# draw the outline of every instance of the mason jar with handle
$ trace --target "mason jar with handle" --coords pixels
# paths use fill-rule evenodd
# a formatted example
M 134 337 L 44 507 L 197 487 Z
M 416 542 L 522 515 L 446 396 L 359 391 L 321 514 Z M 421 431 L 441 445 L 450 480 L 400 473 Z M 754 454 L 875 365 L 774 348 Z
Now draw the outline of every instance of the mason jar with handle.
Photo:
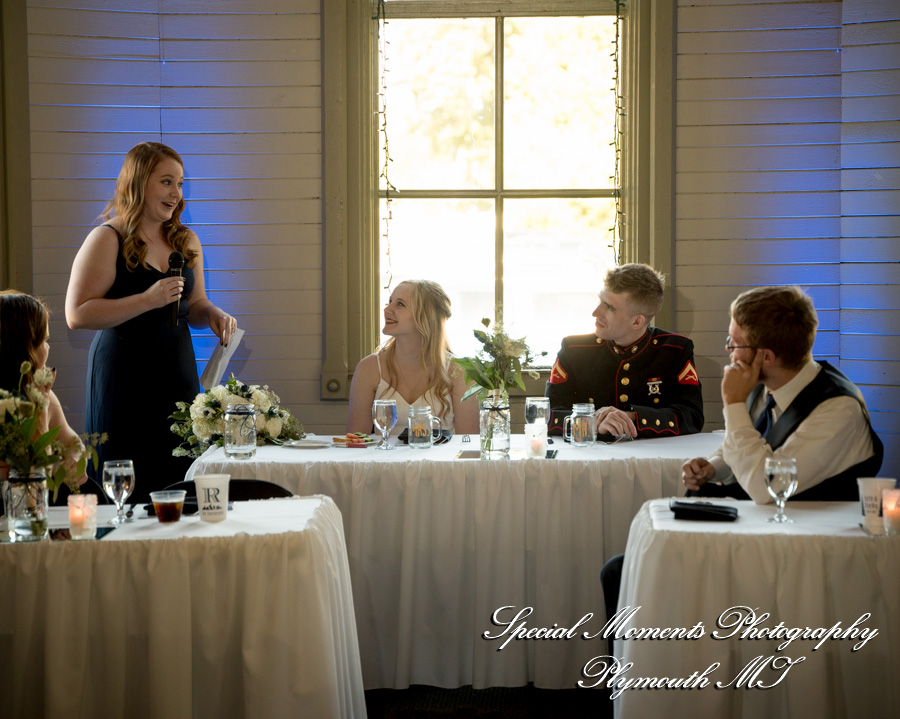
M 432 408 L 428 405 L 410 406 L 409 413 L 409 420 L 408 443 L 411 448 L 422 449 L 431 447 L 435 439 L 435 430 L 437 430 L 437 437 L 441 437 L 442 427 L 441 419 L 432 415 Z
M 596 441 L 596 422 L 593 403 L 573 404 L 572 413 L 564 419 L 564 429 L 565 439 L 571 443 L 573 447 L 592 447 Z

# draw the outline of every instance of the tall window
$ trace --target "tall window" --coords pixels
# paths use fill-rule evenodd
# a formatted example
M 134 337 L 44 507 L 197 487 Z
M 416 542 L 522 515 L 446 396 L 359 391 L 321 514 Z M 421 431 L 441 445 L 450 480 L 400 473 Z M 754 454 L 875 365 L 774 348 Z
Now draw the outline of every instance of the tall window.
M 467 355 L 478 349 L 472 333 L 483 317 L 502 320 L 510 334 L 526 335 L 533 350 L 546 350 L 550 364 L 563 335 L 593 331 L 591 313 L 606 270 L 615 263 L 616 188 L 616 21 L 612 4 L 594 3 L 608 14 L 575 17 L 564 14 L 572 2 L 517 3 L 516 16 L 471 16 L 483 3 L 386 1 L 378 41 L 380 65 L 374 79 L 378 86 L 380 121 L 377 128 L 380 289 L 384 301 L 399 280 L 424 277 L 439 282 L 452 298 L 453 318 L 448 325 L 454 352 Z
M 591 312 L 606 267 L 616 260 L 646 262 L 670 275 L 666 301 L 657 321 L 670 327 L 674 269 L 672 191 L 674 36 L 675 4 L 648 0 L 384 0 L 329 0 L 323 4 L 323 240 L 323 350 L 321 398 L 345 399 L 354 367 L 381 340 L 381 309 L 389 272 L 394 283 L 406 277 L 430 277 L 442 283 L 452 295 L 454 315 L 450 322 L 454 351 L 466 355 L 474 349 L 470 331 L 499 304 L 509 330 L 528 336 L 529 343 L 554 355 L 562 335 L 592 331 Z M 619 14 L 619 113 L 611 116 L 615 98 L 610 44 L 617 10 Z M 613 118 L 619 119 L 620 181 L 614 182 Z M 386 120 L 390 162 L 384 163 L 382 121 Z M 379 71 L 379 45 L 386 49 L 387 73 Z M 379 15 L 387 18 L 387 26 L 379 36 Z M 393 191 L 380 176 L 385 164 Z M 620 238 L 610 232 L 616 219 Z

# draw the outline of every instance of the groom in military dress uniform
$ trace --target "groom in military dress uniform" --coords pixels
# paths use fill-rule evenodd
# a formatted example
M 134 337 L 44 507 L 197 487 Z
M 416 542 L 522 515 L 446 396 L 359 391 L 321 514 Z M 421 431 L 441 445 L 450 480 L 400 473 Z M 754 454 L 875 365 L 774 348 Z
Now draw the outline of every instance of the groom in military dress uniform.
M 595 405 L 599 435 L 641 437 L 673 436 L 701 432 L 704 423 L 701 388 L 694 362 L 693 343 L 686 337 L 648 325 L 663 304 L 664 277 L 648 265 L 626 264 L 608 271 L 598 305 L 594 312 L 595 334 L 564 337 L 545 392 L 551 405 L 550 434 L 562 434 L 565 417 L 571 413 L 573 404 L 591 402 Z

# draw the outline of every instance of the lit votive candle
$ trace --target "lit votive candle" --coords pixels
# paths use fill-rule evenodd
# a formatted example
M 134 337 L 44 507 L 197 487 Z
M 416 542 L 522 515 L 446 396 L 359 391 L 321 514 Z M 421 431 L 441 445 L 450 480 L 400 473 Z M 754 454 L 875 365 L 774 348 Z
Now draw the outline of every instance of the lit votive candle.
M 97 528 L 97 496 L 92 494 L 79 494 L 68 496 L 68 508 L 70 535 L 73 540 L 85 540 L 94 539 Z
M 530 458 L 545 458 L 547 447 L 547 436 L 548 430 L 546 422 L 536 421 L 537 422 L 525 425 L 526 456 Z
M 882 509 L 885 534 L 890 535 L 900 535 L 900 489 L 885 489 L 882 493 Z

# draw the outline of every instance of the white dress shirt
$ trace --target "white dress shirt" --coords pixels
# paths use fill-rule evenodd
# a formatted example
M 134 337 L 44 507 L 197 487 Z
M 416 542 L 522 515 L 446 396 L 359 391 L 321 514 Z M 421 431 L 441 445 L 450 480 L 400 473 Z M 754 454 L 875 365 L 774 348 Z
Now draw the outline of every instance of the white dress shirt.
M 764 475 L 765 458 L 795 458 L 798 471 L 798 494 L 866 459 L 874 453 L 867 419 L 860 403 L 851 396 L 832 397 L 818 405 L 777 450 L 773 450 L 755 428 L 755 421 L 763 410 L 767 394 L 762 391 L 749 413 L 744 402 L 724 406 L 726 433 L 722 446 L 708 458 L 716 469 L 715 480 L 726 484 L 737 481 L 756 504 L 764 504 L 774 501 L 767 491 Z M 821 365 L 811 360 L 787 383 L 772 393 L 776 403 L 773 409 L 773 422 L 777 421 L 798 395 L 821 371 Z

